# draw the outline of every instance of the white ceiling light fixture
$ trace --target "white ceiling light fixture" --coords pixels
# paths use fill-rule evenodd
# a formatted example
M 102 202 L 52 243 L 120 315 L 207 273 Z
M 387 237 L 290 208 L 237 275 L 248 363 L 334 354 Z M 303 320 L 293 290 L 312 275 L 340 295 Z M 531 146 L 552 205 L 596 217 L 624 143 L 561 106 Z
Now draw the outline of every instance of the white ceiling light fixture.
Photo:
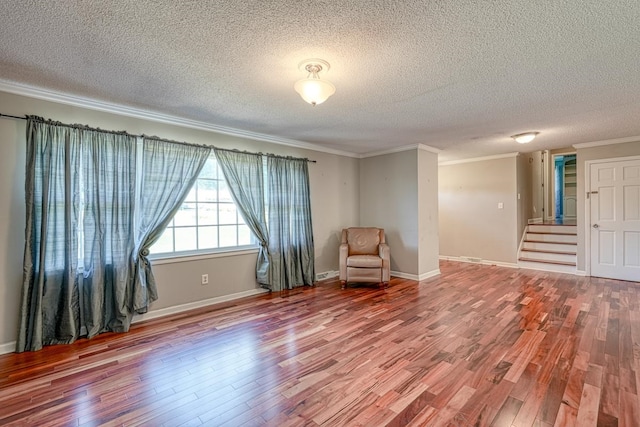
M 525 144 L 530 142 L 541 132 L 525 132 L 527 133 L 523 133 L 511 136 L 515 141 L 521 144 Z
M 330 69 L 330 64 L 326 61 L 319 59 L 309 59 L 299 63 L 299 69 L 308 73 L 307 78 L 299 80 L 295 83 L 294 88 L 304 100 L 313 106 L 320 104 L 326 101 L 330 96 L 334 94 L 336 90 L 334 85 L 328 81 L 320 78 L 319 74 L 323 69 L 327 71 Z

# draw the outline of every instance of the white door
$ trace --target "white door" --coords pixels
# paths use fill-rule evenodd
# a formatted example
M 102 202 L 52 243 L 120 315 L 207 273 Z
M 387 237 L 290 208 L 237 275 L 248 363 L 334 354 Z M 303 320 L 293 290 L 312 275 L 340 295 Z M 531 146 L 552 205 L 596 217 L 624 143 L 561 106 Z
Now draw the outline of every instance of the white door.
M 640 281 L 640 159 L 590 164 L 590 226 L 591 252 L 590 256 L 592 276 L 611 278 L 625 280 Z

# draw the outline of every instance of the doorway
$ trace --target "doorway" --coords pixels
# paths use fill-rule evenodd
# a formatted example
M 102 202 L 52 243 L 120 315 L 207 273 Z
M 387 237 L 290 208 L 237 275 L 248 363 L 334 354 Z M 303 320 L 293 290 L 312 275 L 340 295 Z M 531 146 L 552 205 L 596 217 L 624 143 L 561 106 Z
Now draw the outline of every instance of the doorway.
M 551 205 L 552 211 L 552 219 L 557 223 L 574 223 L 577 215 L 577 180 L 576 157 L 576 153 L 566 154 L 552 154 L 553 179 L 552 180 L 552 201 Z

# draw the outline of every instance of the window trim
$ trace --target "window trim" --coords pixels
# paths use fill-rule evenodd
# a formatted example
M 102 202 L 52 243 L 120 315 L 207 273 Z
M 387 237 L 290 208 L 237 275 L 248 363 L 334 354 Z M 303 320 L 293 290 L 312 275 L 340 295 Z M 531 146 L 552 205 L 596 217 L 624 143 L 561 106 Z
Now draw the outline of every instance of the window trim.
M 149 259 L 156 265 L 169 264 L 219 258 L 255 254 L 259 252 L 259 245 L 245 245 L 228 248 L 219 248 L 207 250 L 207 252 L 199 251 L 190 251 L 149 255 Z

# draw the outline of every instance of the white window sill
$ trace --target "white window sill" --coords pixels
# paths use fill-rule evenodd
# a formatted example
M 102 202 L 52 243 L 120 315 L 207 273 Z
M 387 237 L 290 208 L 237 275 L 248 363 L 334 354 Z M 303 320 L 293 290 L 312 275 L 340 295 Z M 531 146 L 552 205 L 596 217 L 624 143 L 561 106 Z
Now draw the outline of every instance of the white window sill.
M 207 253 L 188 254 L 162 255 L 158 255 L 149 257 L 153 265 L 171 264 L 175 263 L 196 261 L 210 259 L 255 254 L 259 252 L 259 247 L 251 247 L 244 249 L 239 249 L 219 250 L 215 252 Z

